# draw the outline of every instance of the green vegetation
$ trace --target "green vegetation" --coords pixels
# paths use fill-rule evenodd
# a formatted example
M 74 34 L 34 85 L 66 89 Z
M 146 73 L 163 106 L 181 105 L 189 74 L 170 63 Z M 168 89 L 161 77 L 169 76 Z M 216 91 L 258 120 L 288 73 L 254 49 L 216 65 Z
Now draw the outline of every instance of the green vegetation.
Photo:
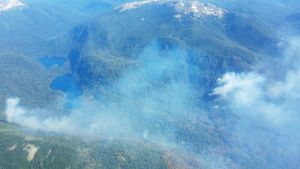
M 0 159 L 1 169 L 28 169 L 32 168 L 47 169 L 64 169 L 68 168 L 73 169 L 93 168 L 100 169 L 167 169 L 163 154 L 156 150 L 145 145 L 138 146 L 132 143 L 126 143 L 126 141 L 102 141 L 98 142 L 94 141 L 83 141 L 76 138 L 69 137 L 47 136 L 36 134 L 25 134 L 16 127 L 10 124 L 8 124 L 2 121 L 0 124 Z
M 27 105 L 34 107 L 38 106 L 42 107 L 46 105 L 49 105 L 49 101 L 54 100 L 57 94 L 50 90 L 49 85 L 54 78 L 58 75 L 65 71 L 64 68 L 59 69 L 57 68 L 53 69 L 50 71 L 45 70 L 41 64 L 39 63 L 37 59 L 21 54 L 15 52 L 7 51 L 0 51 L 0 75 L 1 79 L 0 88 L 0 106 L 1 110 L 4 108 L 6 99 L 12 97 L 17 97 L 21 98 L 22 102 Z

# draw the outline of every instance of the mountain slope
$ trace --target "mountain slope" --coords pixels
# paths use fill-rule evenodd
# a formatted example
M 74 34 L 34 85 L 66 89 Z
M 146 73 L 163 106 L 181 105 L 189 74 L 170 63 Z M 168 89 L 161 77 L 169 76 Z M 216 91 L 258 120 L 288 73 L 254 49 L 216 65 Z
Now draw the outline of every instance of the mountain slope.
M 254 70 L 263 74 L 271 66 L 275 65 L 273 75 L 280 79 L 281 70 L 279 40 L 270 20 L 260 19 L 261 14 L 252 15 L 244 11 L 252 9 L 252 5 L 247 5 L 247 0 L 241 2 L 242 9 L 228 5 L 229 1 L 218 1 L 223 8 L 195 0 L 146 0 L 126 3 L 114 8 L 110 4 L 118 4 L 117 0 L 110 3 L 95 0 L 87 3 L 77 1 L 69 15 L 62 11 L 63 19 L 59 12 L 45 14 L 49 23 L 42 22 L 41 27 L 32 30 L 41 33 L 35 37 L 30 33 L 26 42 L 32 39 L 49 40 L 37 47 L 46 46 L 46 65 L 37 62 L 45 57 L 36 59 L 11 53 L 0 54 L 0 66 L 8 70 L 0 73 L 6 80 L 0 86 L 0 92 L 4 95 L 3 100 L 13 93 L 18 103 L 11 106 L 11 110 L 19 110 L 21 114 L 16 114 L 8 109 L 6 115 L 17 115 L 8 121 L 36 131 L 43 131 L 41 140 L 27 140 L 14 130 L 10 130 L 12 125 L 0 120 L 1 142 L 3 150 L 0 155 L 8 158 L 0 159 L 9 169 L 14 167 L 10 162 L 15 155 L 17 163 L 28 168 L 33 167 L 52 166 L 79 168 L 168 168 L 172 169 L 229 168 L 296 168 L 296 160 L 283 150 L 280 143 L 286 141 L 280 131 L 259 122 L 253 121 L 231 110 L 231 105 L 217 95 L 215 89 L 224 81 L 233 79 L 233 87 L 251 89 L 245 93 L 236 93 L 245 97 L 252 94 L 252 85 L 264 84 L 264 78 L 256 78 L 254 84 L 250 81 L 240 82 L 235 78 L 248 78 L 247 73 Z M 57 35 L 57 30 L 64 32 L 75 23 L 74 14 L 80 14 L 78 21 L 96 15 L 98 9 L 104 10 L 97 17 L 79 25 L 66 34 Z M 28 29 L 40 18 L 30 14 L 35 11 L 27 8 L 20 10 L 20 16 L 30 15 Z M 83 142 L 72 137 L 48 137 L 57 133 L 80 137 L 86 139 L 96 138 L 98 144 L 91 141 Z M 29 150 L 35 151 L 39 148 L 35 157 L 30 163 L 25 156 Z M 43 30 L 45 24 L 61 23 L 61 28 L 51 28 Z M 46 3 L 63 8 L 69 0 L 64 0 L 62 6 L 57 1 Z M 34 104 L 45 108 L 32 109 L 22 108 Z M 15 13 L 4 14 L 15 19 L 19 14 Z M 15 68 L 21 77 L 13 76 Z M 48 154 L 53 152 L 55 156 L 48 160 Z M 221 77 L 228 72 L 237 72 L 225 76 L 225 80 Z M 17 22 L 14 27 L 24 21 L 26 17 Z M 297 22 L 297 16 L 291 18 L 293 22 Z M 231 83 L 226 87 L 231 89 Z
M 67 0 L 58 2 L 52 1 L 36 1 L 32 0 L 20 1 L 11 0 L 9 4 L 5 4 L 2 8 L 7 8 L 7 10 L 0 10 L 0 34 L 1 38 L 0 40 L 1 50 L 11 50 L 25 52 L 31 55 L 37 53 L 37 51 L 41 50 L 42 44 L 46 41 L 63 34 L 76 25 L 98 15 L 105 10 L 113 7 L 106 3 L 106 6 L 103 6 L 104 2 L 101 6 L 94 6 L 94 9 L 89 9 L 88 6 L 92 1 L 81 1 L 71 2 Z
M 0 158 L 1 168 L 41 168 L 45 169 L 64 168 L 70 168 L 79 169 L 86 168 L 109 169 L 113 169 L 117 168 L 122 169 L 167 169 L 167 161 L 164 154 L 160 152 L 155 148 L 148 147 L 140 143 L 133 144 L 131 143 L 127 143 L 123 140 L 109 141 L 104 140 L 100 142 L 90 141 L 83 141 L 79 139 L 70 137 L 48 136 L 41 134 L 37 134 L 25 133 L 17 127 L 2 121 L 2 118 L 0 121 Z M 136 144 L 141 144 L 137 148 Z
M 203 71 L 206 77 L 198 77 L 198 82 L 208 87 L 224 72 L 236 70 L 238 71 L 251 69 L 251 65 L 258 59 L 257 57 L 261 55 L 261 59 L 267 59 L 269 54 L 276 49 L 277 40 L 272 37 L 268 28 L 261 23 L 223 9 L 212 6 L 195 1 L 188 7 L 180 7 L 179 1 L 148 1 L 152 5 L 135 3 L 128 3 L 121 6 L 110 13 L 102 16 L 86 24 L 81 25 L 72 31 L 68 36 L 73 48 L 69 56 L 72 63 L 73 72 L 79 74 L 80 82 L 86 85 L 95 84 L 104 84 L 109 83 L 115 78 L 109 75 L 119 75 L 122 69 L 132 63 L 131 59 L 137 58 L 144 49 L 154 41 L 158 41 L 162 50 L 177 47 L 188 51 L 188 59 L 193 61 L 199 71 Z

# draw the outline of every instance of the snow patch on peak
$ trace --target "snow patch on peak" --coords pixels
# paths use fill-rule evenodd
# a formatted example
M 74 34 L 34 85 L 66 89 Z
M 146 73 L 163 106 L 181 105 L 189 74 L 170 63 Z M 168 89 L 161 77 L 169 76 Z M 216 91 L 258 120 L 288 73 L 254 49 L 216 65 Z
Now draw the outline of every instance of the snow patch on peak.
M 0 0 L 0 12 L 3 11 L 7 11 L 13 9 L 17 9 L 15 8 L 21 9 L 25 7 L 26 6 L 25 3 L 20 0 Z
M 120 10 L 120 12 L 122 12 L 138 8 L 143 6 L 152 4 L 157 3 L 162 3 L 162 0 L 144 0 L 140 1 L 137 1 L 125 3 L 118 7 L 116 8 Z
M 190 14 L 194 16 L 195 17 L 210 16 L 214 16 L 220 18 L 222 18 L 225 14 L 227 11 L 227 10 L 217 7 L 211 4 L 203 3 L 197 0 L 179 0 L 174 4 L 175 10 L 176 10 L 178 14 L 183 14 L 188 15 Z
M 187 15 L 191 15 L 195 17 L 210 16 L 214 16 L 220 18 L 222 18 L 227 11 L 227 10 L 217 7 L 211 4 L 204 3 L 198 0 L 140 0 L 142 1 L 137 1 L 125 3 L 117 8 L 120 12 L 124 12 L 127 11 L 141 7 L 148 5 L 157 4 L 166 4 L 174 8 L 177 14 L 174 16 L 177 18 L 181 17 L 182 14 Z

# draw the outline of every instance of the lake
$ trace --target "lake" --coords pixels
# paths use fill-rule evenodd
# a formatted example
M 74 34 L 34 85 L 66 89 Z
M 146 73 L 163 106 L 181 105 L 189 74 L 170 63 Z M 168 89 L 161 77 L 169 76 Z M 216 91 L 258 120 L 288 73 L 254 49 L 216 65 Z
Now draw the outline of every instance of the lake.
M 75 80 L 72 75 L 73 74 L 68 74 L 66 75 L 60 76 L 53 80 L 51 84 L 50 83 L 50 88 L 54 90 L 56 90 L 64 92 L 67 96 L 68 99 L 73 99 L 82 95 L 83 93 L 83 91 L 81 87 Z
M 57 57 L 50 57 L 46 56 L 48 57 L 42 57 L 37 60 L 41 63 L 42 63 L 45 68 L 49 69 L 53 67 L 54 66 L 63 66 L 65 62 L 65 60 L 61 58 Z

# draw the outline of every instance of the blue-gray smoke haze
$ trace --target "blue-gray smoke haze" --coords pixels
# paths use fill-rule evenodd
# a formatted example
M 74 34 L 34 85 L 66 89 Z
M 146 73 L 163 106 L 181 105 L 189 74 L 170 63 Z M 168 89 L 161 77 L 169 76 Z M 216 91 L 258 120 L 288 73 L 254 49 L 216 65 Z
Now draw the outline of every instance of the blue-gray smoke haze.
M 26 128 L 50 132 L 55 132 L 73 135 L 88 136 L 92 138 L 128 138 L 148 140 L 174 146 L 180 145 L 176 142 L 175 126 L 171 125 L 179 119 L 194 115 L 201 116 L 203 122 L 212 123 L 200 105 L 206 101 L 199 99 L 202 94 L 189 80 L 189 74 L 190 66 L 185 49 L 174 47 L 167 49 L 162 49 L 158 42 L 154 42 L 148 45 L 135 62 L 134 66 L 125 71 L 117 81 L 96 99 L 92 96 L 83 96 L 77 99 L 78 108 L 72 110 L 66 115 L 58 115 L 50 110 L 40 109 L 28 109 L 20 105 L 21 101 L 17 98 L 7 99 L 7 107 L 5 112 L 8 122 L 17 124 Z M 298 67 L 300 58 L 300 38 L 295 37 L 284 39 L 289 42 L 281 60 L 286 69 L 283 78 L 273 78 L 257 71 L 243 73 L 229 72 L 225 74 L 216 82 L 218 86 L 214 89 L 212 95 L 218 96 L 216 109 L 225 114 L 231 114 L 234 118 L 234 127 L 228 128 L 230 136 L 226 141 L 228 145 L 227 149 L 234 151 L 243 152 L 237 155 L 247 158 L 248 154 L 254 154 L 263 161 L 270 164 L 270 168 L 298 168 L 300 156 L 300 126 L 299 122 L 300 118 L 300 71 Z M 240 166 L 234 166 L 227 156 L 217 155 L 218 149 L 213 149 L 209 152 L 216 152 L 200 158 L 205 159 L 204 163 L 210 168 L 240 168 Z M 58 102 L 66 102 L 67 98 L 61 98 Z M 198 75 L 200 70 L 194 69 L 194 73 Z M 269 65 L 270 71 L 277 71 Z M 51 116 L 43 116 L 43 114 L 54 114 Z M 261 152 L 267 154 L 260 157 Z M 248 161 L 253 156 L 249 156 Z M 239 157 L 230 157 L 234 159 Z
M 119 80 L 115 82 L 114 86 L 107 89 L 106 94 L 96 99 L 91 96 L 82 96 L 75 101 L 80 104 L 67 115 L 59 116 L 43 116 L 48 110 L 29 110 L 19 105 L 20 100 L 16 98 L 8 99 L 6 113 L 8 122 L 17 124 L 30 129 L 94 138 L 126 138 L 148 140 L 160 144 L 183 149 L 176 141 L 175 128 L 172 124 L 178 119 L 183 119 L 187 116 L 198 115 L 202 118 L 202 122 L 212 123 L 199 105 L 199 94 L 189 80 L 187 70 L 188 64 L 186 51 L 175 47 L 162 50 L 158 42 L 153 42 L 144 50 L 134 66 L 127 70 Z M 299 93 L 300 71 L 295 65 L 299 59 L 299 40 L 295 38 L 290 42 L 283 58 L 286 65 L 290 65 L 283 80 L 278 80 L 257 72 L 240 73 L 228 72 L 216 82 L 219 86 L 214 89 L 212 94 L 219 96 L 216 108 L 225 113 L 232 113 L 235 117 L 234 127 L 230 128 L 231 136 L 228 141 L 228 146 L 234 149 L 244 149 L 245 153 L 251 149 L 260 151 L 265 147 L 267 154 L 271 153 L 269 162 L 275 160 L 289 162 L 290 169 L 296 166 L 297 160 L 300 156 L 299 150 L 300 128 L 298 121 L 300 117 Z M 212 153 L 199 156 L 209 168 L 236 167 L 228 158 L 218 154 L 218 150 L 211 150 L 205 151 Z
M 6 112 L 8 121 L 33 129 L 54 132 L 60 132 L 77 135 L 79 133 L 92 135 L 96 137 L 123 137 L 131 135 L 141 137 L 151 137 L 151 133 L 172 135 L 172 133 L 161 133 L 161 128 L 166 128 L 163 126 L 151 126 L 155 124 L 163 125 L 162 121 L 171 121 L 188 113 L 197 111 L 195 100 L 196 94 L 192 86 L 187 79 L 188 75 L 183 71 L 187 69 L 186 51 L 178 48 L 161 50 L 158 42 L 153 42 L 145 48 L 141 55 L 134 65 L 126 71 L 120 79 L 115 83 L 113 87 L 109 87 L 103 96 L 97 97 L 97 100 L 92 96 L 83 96 L 74 101 L 79 104 L 76 109 L 72 110 L 68 115 L 60 116 L 43 117 L 41 111 L 48 111 L 46 110 L 28 110 L 18 105 L 20 100 L 17 98 L 7 100 L 7 108 Z M 54 115 L 58 113 L 53 112 Z M 67 99 L 63 98 L 62 101 Z
M 258 147 L 264 147 L 266 152 L 272 153 L 268 162 L 272 163 L 283 162 L 278 167 L 297 168 L 297 161 L 300 157 L 300 145 L 298 140 L 300 139 L 300 127 L 299 123 L 300 117 L 300 90 L 299 86 L 300 80 L 300 71 L 299 67 L 300 53 L 298 49 L 300 49 L 300 39 L 294 37 L 289 40 L 289 44 L 282 60 L 287 67 L 286 73 L 283 78 L 274 77 L 272 78 L 258 72 L 238 73 L 231 72 L 226 74 L 218 80 L 219 87 L 215 88 L 213 94 L 219 95 L 224 107 L 220 106 L 222 110 L 231 112 L 238 118 L 237 122 L 232 130 L 232 144 L 237 147 L 241 146 L 245 147 L 249 147 L 254 150 Z

